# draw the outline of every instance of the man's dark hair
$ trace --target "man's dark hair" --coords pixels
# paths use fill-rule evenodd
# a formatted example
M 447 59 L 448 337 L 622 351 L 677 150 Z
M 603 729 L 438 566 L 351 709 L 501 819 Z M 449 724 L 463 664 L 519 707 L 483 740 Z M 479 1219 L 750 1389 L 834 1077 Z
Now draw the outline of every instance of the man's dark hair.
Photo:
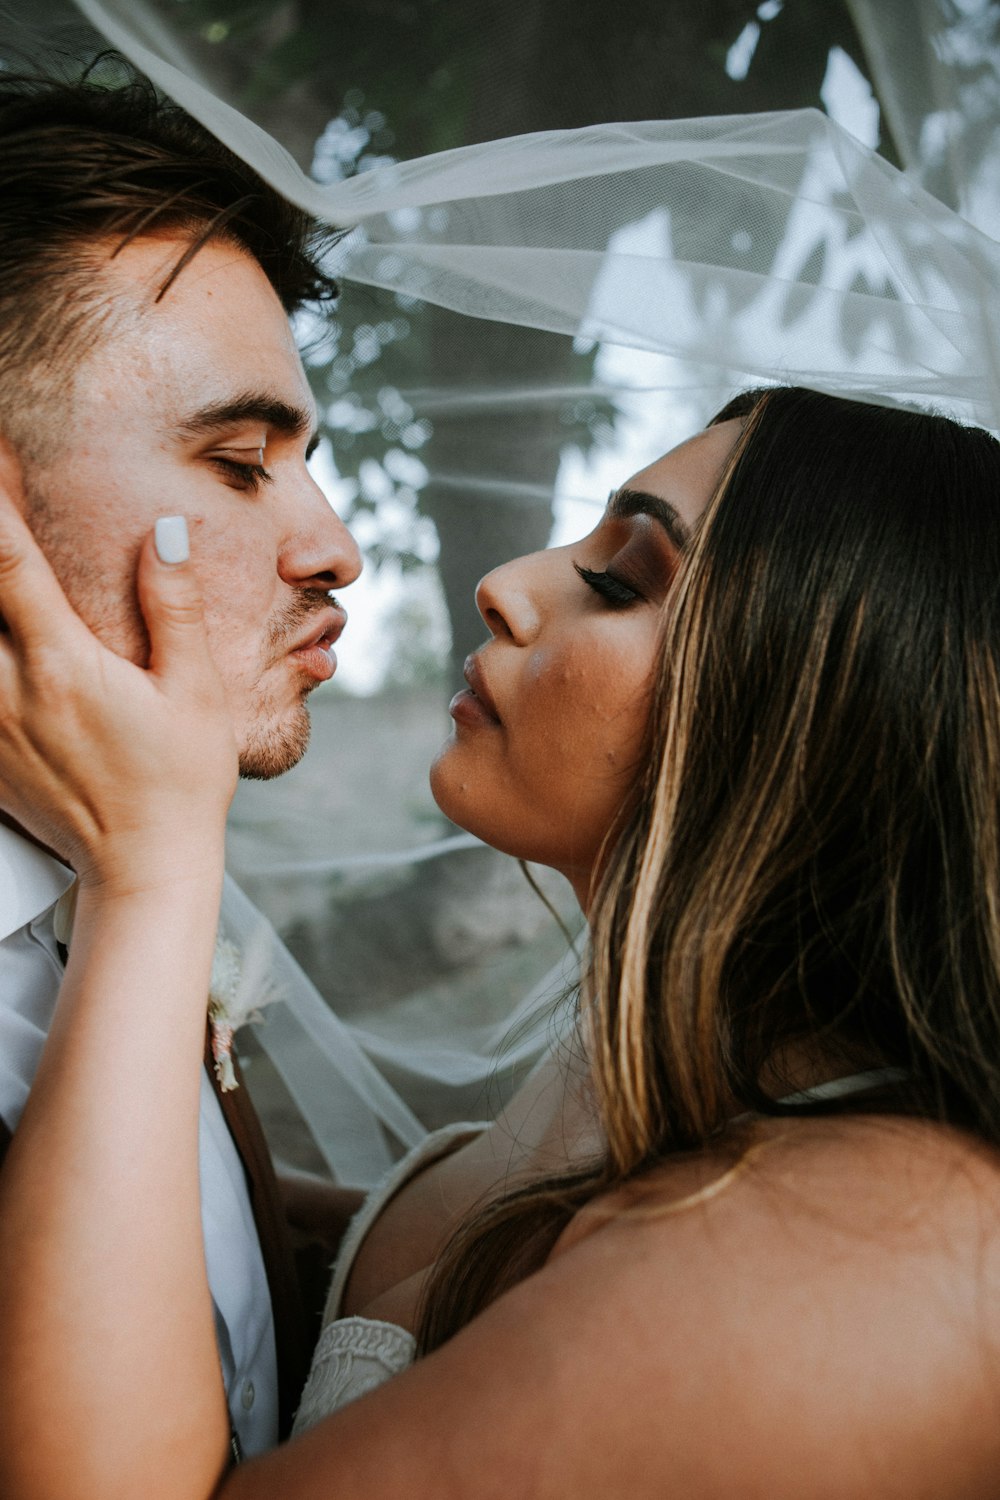
M 189 239 L 160 290 L 160 296 L 206 241 L 219 236 L 243 249 L 260 264 L 287 313 L 307 302 L 332 299 L 337 286 L 322 267 L 323 256 L 339 235 L 287 201 L 187 113 L 117 59 L 111 81 L 106 58 L 97 73 L 73 81 L 0 73 L 0 427 L 23 452 L 37 450 L 47 420 L 66 397 L 75 366 L 114 323 L 115 309 L 100 271 L 112 254 L 141 236 L 172 233 Z

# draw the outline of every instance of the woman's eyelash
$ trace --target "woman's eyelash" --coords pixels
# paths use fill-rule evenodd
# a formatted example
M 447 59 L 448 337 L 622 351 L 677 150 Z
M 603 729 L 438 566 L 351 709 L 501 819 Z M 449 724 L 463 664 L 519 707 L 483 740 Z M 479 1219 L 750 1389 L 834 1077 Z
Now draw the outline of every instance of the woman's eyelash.
M 223 470 L 224 474 L 238 480 L 241 486 L 253 492 L 258 491 L 263 483 L 270 482 L 272 477 L 262 464 L 247 463 L 214 455 L 212 462 Z
M 595 571 L 574 562 L 574 568 L 583 581 L 610 604 L 618 606 L 625 606 L 639 599 L 640 594 L 607 571 Z

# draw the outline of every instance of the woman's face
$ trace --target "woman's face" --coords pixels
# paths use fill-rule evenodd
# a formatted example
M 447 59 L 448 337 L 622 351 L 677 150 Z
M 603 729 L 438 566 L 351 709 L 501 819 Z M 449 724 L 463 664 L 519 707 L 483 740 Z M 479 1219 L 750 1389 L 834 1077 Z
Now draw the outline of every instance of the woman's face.
M 431 768 L 431 788 L 440 807 L 455 822 L 502 851 L 558 869 L 570 879 L 584 908 L 603 840 L 640 767 L 664 607 L 686 543 L 716 487 L 742 425 L 734 419 L 705 430 L 634 476 L 611 500 L 597 528 L 578 543 L 516 559 L 491 572 L 479 584 L 476 601 L 492 638 L 465 663 L 469 687 L 450 704 L 455 727 Z

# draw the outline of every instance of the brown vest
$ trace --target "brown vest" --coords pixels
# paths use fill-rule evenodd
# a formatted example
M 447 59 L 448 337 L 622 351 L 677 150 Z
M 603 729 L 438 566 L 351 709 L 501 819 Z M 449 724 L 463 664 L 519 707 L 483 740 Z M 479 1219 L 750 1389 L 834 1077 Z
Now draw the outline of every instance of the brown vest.
M 206 1066 L 246 1175 L 252 1211 L 263 1256 L 271 1299 L 276 1341 L 279 1401 L 279 1436 L 287 1438 L 309 1369 L 311 1346 L 288 1225 L 283 1208 L 274 1167 L 264 1134 L 234 1051 L 231 1059 L 239 1088 L 225 1092 L 220 1089 L 212 1063 L 210 1035 L 206 1036 Z

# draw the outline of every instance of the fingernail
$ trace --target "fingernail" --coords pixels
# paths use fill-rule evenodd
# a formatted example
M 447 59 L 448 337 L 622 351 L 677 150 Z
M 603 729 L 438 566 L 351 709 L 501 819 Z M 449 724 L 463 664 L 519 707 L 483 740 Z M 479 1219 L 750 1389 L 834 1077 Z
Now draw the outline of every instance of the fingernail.
M 160 561 L 166 564 L 179 564 L 189 560 L 189 540 L 186 520 L 184 516 L 159 517 L 155 524 L 155 548 Z

